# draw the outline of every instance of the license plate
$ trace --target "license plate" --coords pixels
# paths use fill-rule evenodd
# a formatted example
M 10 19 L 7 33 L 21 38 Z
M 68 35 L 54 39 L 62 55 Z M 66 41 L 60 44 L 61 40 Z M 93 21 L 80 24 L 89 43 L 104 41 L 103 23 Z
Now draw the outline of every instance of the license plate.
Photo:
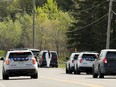
M 86 64 L 88 63 L 84 63 L 82 64 Z
M 20 61 L 22 62 L 18 62 L 18 64 L 24 64 L 24 62 Z

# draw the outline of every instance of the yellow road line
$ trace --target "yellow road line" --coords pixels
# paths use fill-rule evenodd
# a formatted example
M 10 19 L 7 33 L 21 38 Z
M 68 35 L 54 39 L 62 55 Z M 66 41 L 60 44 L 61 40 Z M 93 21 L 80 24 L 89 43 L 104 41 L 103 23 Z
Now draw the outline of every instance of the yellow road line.
M 72 80 L 68 81 L 70 80 L 61 79 L 48 77 L 42 77 L 44 76 L 40 77 L 40 78 L 52 80 L 63 82 L 70 83 L 72 83 L 85 86 L 90 87 L 104 87 L 104 86 L 93 84 L 83 82 L 74 80 L 75 81 Z

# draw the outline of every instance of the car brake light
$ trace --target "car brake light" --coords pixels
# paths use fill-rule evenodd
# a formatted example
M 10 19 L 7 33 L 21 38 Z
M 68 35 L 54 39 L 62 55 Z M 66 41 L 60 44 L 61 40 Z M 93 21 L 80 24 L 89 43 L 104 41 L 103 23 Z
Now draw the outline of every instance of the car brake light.
M 72 60 L 72 63 L 74 63 L 74 60 Z
M 107 59 L 105 58 L 104 57 L 103 61 L 106 65 L 107 62 Z
M 80 59 L 80 63 L 84 62 L 83 61 L 83 59 Z
M 36 59 L 34 57 L 32 60 L 33 64 L 36 64 Z
M 44 56 L 42 56 L 42 60 L 44 60 Z
M 9 60 L 8 59 L 5 61 L 8 66 L 9 64 Z

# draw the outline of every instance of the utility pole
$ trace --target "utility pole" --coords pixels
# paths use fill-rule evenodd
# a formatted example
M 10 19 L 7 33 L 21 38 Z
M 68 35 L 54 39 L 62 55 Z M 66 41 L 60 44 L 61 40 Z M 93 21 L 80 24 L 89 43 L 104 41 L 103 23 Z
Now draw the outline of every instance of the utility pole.
M 32 45 L 34 49 L 35 36 L 35 0 L 33 0 L 33 22 L 32 29 L 33 27 L 32 34 Z
M 108 20 L 107 33 L 107 38 L 106 45 L 106 49 L 109 49 L 110 47 L 110 35 L 111 23 L 111 18 L 112 10 L 113 0 L 110 0 L 109 3 L 109 7 Z

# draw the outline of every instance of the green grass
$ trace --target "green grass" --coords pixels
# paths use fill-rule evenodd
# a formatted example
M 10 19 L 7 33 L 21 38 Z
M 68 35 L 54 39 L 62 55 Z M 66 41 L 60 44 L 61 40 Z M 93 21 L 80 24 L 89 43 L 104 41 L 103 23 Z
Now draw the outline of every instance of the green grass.
M 61 64 L 60 63 L 58 67 L 61 68 L 65 68 L 65 63 Z
M 60 57 L 58 61 L 58 67 L 61 68 L 65 68 L 66 60 L 66 58 L 64 57 Z
M 2 58 L 5 54 L 5 51 L 4 50 L 0 50 L 0 55 Z

